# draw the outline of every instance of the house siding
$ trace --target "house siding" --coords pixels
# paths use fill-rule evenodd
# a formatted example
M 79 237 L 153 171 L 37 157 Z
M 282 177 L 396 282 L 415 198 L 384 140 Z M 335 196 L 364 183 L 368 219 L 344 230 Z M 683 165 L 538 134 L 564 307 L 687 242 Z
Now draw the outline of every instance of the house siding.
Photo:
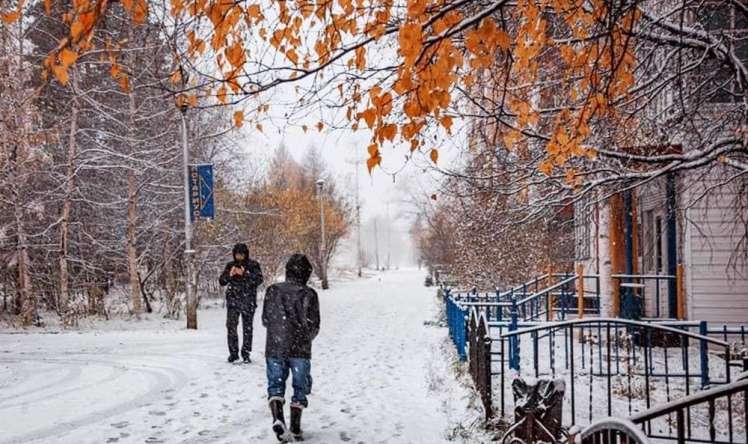
M 741 260 L 736 250 L 740 241 L 746 234 L 746 228 L 735 205 L 735 201 L 739 183 L 721 184 L 734 172 L 722 166 L 711 169 L 705 176 L 704 171 L 687 173 L 683 182 L 684 188 L 682 205 L 686 208 L 683 220 L 686 225 L 685 234 L 686 271 L 687 309 L 691 319 L 708 321 L 720 324 L 748 323 L 748 267 L 744 256 Z M 700 198 L 709 187 L 714 187 L 705 198 Z

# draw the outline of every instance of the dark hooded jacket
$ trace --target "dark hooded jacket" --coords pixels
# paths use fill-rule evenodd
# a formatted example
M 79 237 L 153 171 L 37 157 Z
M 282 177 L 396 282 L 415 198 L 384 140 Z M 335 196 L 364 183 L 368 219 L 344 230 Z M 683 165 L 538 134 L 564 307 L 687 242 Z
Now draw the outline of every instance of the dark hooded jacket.
M 294 254 L 286 265 L 286 281 L 271 286 L 266 290 L 262 318 L 263 325 L 267 328 L 265 353 L 267 357 L 278 358 L 300 358 L 311 359 L 312 341 L 318 334 L 320 326 L 319 304 L 317 293 L 306 284 L 312 272 L 312 266 L 306 256 L 299 254 Z
M 259 263 L 249 258 L 249 251 L 247 245 L 240 243 L 235 245 L 232 252 L 234 260 L 226 264 L 223 272 L 219 278 L 219 284 L 222 286 L 227 286 L 226 293 L 227 306 L 230 308 L 236 308 L 244 311 L 253 310 L 257 304 L 256 300 L 257 288 L 263 281 L 263 276 Z M 244 268 L 244 274 L 240 276 L 230 276 L 230 269 L 235 266 Z M 237 253 L 243 253 L 244 259 L 241 261 L 236 260 Z

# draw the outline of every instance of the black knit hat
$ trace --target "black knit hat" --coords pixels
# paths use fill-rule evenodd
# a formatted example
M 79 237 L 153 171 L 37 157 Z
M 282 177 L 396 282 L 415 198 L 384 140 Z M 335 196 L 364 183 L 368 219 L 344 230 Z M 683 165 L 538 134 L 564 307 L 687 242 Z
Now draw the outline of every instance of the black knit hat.
M 236 254 L 239 253 L 243 254 L 246 260 L 249 256 L 249 251 L 247 245 L 243 243 L 237 243 L 233 248 L 232 254 L 234 258 L 236 258 Z
M 302 254 L 298 253 L 292 255 L 289 259 L 286 265 L 286 279 L 306 284 L 311 275 L 313 268 L 307 257 Z

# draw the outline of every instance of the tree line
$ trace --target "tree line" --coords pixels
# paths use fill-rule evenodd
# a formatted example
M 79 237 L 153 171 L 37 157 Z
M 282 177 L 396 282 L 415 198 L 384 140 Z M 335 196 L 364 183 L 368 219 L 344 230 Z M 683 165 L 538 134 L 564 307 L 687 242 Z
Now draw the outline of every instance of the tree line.
M 62 54 L 59 62 L 65 64 L 65 82 L 51 81 L 44 61 L 70 30 L 65 14 L 70 2 L 28 3 L 23 19 L 0 26 L 0 242 L 0 285 L 3 319 L 17 325 L 41 325 L 50 313 L 70 326 L 86 315 L 107 316 L 115 312 L 139 317 L 141 313 L 159 310 L 168 317 L 178 317 L 183 308 L 184 264 L 182 149 L 180 142 L 180 96 L 174 93 L 176 53 L 161 24 L 151 21 L 134 27 L 127 12 L 120 7 L 109 14 L 89 37 L 90 51 L 80 55 Z M 319 160 L 305 170 L 288 157 L 267 169 L 247 157 L 230 110 L 216 107 L 190 107 L 186 115 L 191 160 L 213 163 L 217 174 L 218 220 L 197 224 L 200 282 L 208 282 L 234 242 L 249 240 L 264 268 L 273 276 L 284 254 L 304 250 L 317 264 L 329 261 L 349 222 L 349 205 L 335 193 L 335 182 Z M 307 220 L 316 220 L 313 178 L 327 175 L 329 241 L 324 252 L 317 248 L 319 225 L 302 227 Z

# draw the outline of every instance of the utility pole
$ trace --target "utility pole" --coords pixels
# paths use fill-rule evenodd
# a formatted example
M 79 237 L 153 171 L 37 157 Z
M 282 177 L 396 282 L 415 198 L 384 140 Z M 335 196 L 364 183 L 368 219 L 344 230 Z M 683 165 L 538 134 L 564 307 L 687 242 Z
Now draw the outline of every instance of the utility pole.
M 360 161 L 356 159 L 355 166 L 356 190 L 356 215 L 357 237 L 357 274 L 359 278 L 362 277 L 362 261 L 361 238 L 361 222 L 360 211 L 361 207 L 360 202 L 359 179 Z
M 390 202 L 388 201 L 386 202 L 387 216 L 387 250 L 386 269 L 389 270 L 391 266 L 391 240 L 392 222 L 390 216 Z
M 378 234 L 378 222 L 377 217 L 375 217 L 374 222 L 375 247 L 375 250 L 376 266 L 378 272 L 380 269 L 379 255 Z
M 363 160 L 359 158 L 352 159 L 347 159 L 347 163 L 353 164 L 355 169 L 355 185 L 356 189 L 355 198 L 355 219 L 357 234 L 357 247 L 356 252 L 357 274 L 359 278 L 362 277 L 363 256 L 362 245 L 361 217 L 360 212 L 361 211 L 359 178 L 360 168 Z
M 180 104 L 181 118 L 181 130 L 183 150 L 183 169 L 184 191 L 184 212 L 185 234 L 185 249 L 184 253 L 187 264 L 187 273 L 185 285 L 186 295 L 186 315 L 187 329 L 197 329 L 197 307 L 196 294 L 194 284 L 194 255 L 195 251 L 192 248 L 192 229 L 190 209 L 189 166 L 189 153 L 187 135 L 186 113 L 188 108 L 186 103 Z
M 323 192 L 324 183 L 324 179 L 319 179 L 316 183 L 318 191 L 318 195 L 320 208 L 320 226 L 321 232 L 320 253 L 320 258 L 322 289 L 324 290 L 329 288 L 326 266 L 326 247 L 325 230 L 324 207 L 324 196 Z

